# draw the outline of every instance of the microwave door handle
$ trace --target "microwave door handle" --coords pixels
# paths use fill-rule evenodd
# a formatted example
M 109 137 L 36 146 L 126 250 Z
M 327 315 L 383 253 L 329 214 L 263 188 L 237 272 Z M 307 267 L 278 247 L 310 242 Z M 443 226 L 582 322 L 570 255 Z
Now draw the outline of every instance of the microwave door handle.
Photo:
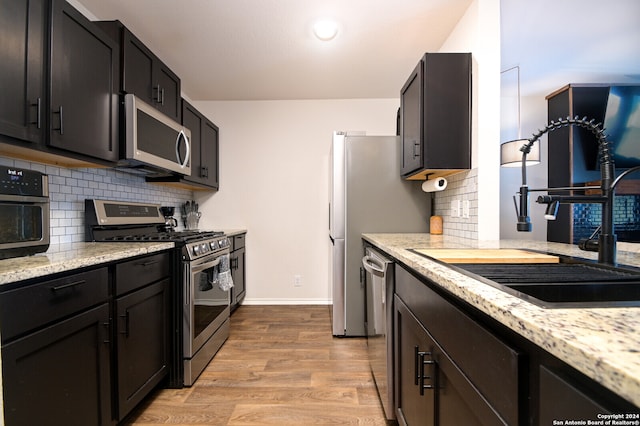
M 190 144 L 188 139 L 186 135 L 183 130 L 180 130 L 176 139 L 176 146 L 175 144 L 176 152 L 176 156 L 178 163 L 180 163 L 181 167 L 185 167 L 189 161 L 190 157 Z M 182 138 L 184 139 L 186 148 L 186 152 L 184 161 L 181 161 L 179 152 L 180 140 Z

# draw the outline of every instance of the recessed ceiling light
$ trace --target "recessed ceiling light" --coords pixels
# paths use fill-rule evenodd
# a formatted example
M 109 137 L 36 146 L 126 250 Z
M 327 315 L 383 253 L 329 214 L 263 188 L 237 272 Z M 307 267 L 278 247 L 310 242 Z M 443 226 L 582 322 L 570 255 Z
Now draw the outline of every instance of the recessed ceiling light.
M 328 41 L 333 39 L 337 35 L 338 29 L 338 25 L 336 21 L 330 20 L 318 20 L 314 25 L 313 30 L 316 37 L 323 41 Z

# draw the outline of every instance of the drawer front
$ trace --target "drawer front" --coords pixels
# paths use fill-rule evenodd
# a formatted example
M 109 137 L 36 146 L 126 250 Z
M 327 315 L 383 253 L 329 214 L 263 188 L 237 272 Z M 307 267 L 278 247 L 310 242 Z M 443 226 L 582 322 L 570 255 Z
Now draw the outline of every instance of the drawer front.
M 510 347 L 477 322 L 400 266 L 396 264 L 396 292 L 438 343 L 491 404 L 509 424 L 518 424 L 518 403 L 521 386 L 519 382 L 519 369 L 524 357 L 521 353 Z
M 245 234 L 241 234 L 243 235 L 239 235 L 233 236 L 232 247 L 232 251 L 235 250 L 245 247 Z
M 107 267 L 80 273 L 19 288 L 0 294 L 0 322 L 2 329 L 2 342 L 7 341 L 17 336 L 57 320 L 101 303 L 108 299 L 108 276 Z
M 171 258 L 170 253 L 164 253 L 158 254 L 135 259 L 116 265 L 116 295 L 120 295 L 144 286 L 169 276 L 171 268 Z

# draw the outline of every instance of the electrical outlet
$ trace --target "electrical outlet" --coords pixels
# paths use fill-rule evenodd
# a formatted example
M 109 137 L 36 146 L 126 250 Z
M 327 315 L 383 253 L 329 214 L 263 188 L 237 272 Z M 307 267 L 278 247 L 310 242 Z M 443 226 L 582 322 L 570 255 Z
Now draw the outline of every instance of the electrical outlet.
M 300 275 L 294 275 L 293 283 L 294 287 L 301 287 L 302 285 L 302 276 Z
M 462 217 L 465 218 L 470 218 L 470 201 L 468 200 L 463 200 L 462 205 Z
M 451 203 L 451 217 L 460 217 L 460 200 L 452 200 Z

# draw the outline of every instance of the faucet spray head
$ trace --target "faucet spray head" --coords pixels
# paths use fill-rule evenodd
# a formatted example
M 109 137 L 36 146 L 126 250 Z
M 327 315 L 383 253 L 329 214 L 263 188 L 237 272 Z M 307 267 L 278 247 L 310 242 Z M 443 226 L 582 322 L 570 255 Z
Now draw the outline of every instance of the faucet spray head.
M 556 220 L 559 206 L 560 203 L 557 201 L 552 201 L 548 203 L 544 216 L 545 220 Z
M 517 224 L 517 232 L 532 232 L 532 224 L 530 220 L 528 203 L 529 199 L 528 190 L 528 186 L 524 185 L 520 187 L 519 196 L 519 210 L 516 205 L 516 212 L 518 217 Z

